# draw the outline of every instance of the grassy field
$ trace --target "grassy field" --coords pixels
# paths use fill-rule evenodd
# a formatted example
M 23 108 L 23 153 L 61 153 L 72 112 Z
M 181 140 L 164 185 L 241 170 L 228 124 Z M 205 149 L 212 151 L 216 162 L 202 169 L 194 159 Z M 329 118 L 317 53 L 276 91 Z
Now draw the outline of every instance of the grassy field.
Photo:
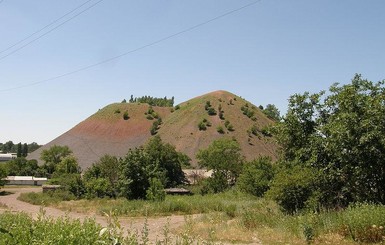
M 101 214 L 113 212 L 118 216 L 165 216 L 175 214 L 189 215 L 198 213 L 203 214 L 200 218 L 186 220 L 186 224 L 175 232 L 179 234 L 185 234 L 185 237 L 194 237 L 209 241 L 240 243 L 249 243 L 259 241 L 265 244 L 355 244 L 360 243 L 377 244 L 383 244 L 385 235 L 384 229 L 385 223 L 385 207 L 381 205 L 367 204 L 356 205 L 340 211 L 323 211 L 319 213 L 309 212 L 300 213 L 295 215 L 287 215 L 281 212 L 278 206 L 272 201 L 243 194 L 233 190 L 225 193 L 205 196 L 198 195 L 188 196 L 168 196 L 164 202 L 153 202 L 140 200 L 130 201 L 123 199 L 112 200 L 106 199 L 61 201 L 55 196 L 49 197 L 40 193 L 30 193 L 22 195 L 19 199 L 37 204 L 43 204 L 53 206 L 63 210 L 87 213 L 97 213 Z

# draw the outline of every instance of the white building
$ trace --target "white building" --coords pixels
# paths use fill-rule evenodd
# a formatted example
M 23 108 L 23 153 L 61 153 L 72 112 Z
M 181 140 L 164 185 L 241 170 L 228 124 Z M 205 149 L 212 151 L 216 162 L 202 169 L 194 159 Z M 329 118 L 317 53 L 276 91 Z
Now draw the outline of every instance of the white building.
M 7 185 L 31 185 L 40 186 L 44 184 L 47 180 L 47 178 L 42 178 L 30 176 L 7 176 L 6 181 L 7 181 Z
M 0 153 L 0 162 L 4 162 L 9 161 L 16 158 L 17 156 L 16 154 L 12 153 Z

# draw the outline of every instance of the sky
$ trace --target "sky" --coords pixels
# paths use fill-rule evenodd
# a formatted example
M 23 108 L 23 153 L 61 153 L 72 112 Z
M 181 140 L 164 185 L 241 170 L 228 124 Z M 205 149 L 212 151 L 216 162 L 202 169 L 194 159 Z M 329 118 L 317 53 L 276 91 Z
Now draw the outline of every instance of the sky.
M 242 97 L 256 105 L 275 104 L 284 115 L 289 97 L 296 93 L 326 91 L 334 83 L 347 84 L 357 72 L 364 78 L 375 82 L 385 79 L 385 0 L 360 0 L 258 0 L 196 0 L 192 1 L 170 0 L 166 1 L 152 0 L 2 0 L 0 4 L 0 101 L 1 105 L 0 130 L 0 143 L 8 141 L 45 144 L 59 136 L 107 105 L 134 96 L 174 97 L 177 104 L 197 96 L 217 90 L 226 90 Z

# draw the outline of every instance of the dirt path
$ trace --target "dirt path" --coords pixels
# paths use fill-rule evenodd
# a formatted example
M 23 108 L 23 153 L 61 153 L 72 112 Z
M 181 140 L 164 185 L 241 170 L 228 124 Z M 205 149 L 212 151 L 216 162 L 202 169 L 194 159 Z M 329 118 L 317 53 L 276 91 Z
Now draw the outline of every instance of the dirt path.
M 21 193 L 32 192 L 40 192 L 42 188 L 28 188 L 6 188 L 2 190 L 14 193 L 0 197 L 0 213 L 8 210 L 15 212 L 24 212 L 31 215 L 35 219 L 40 212 L 41 206 L 33 205 L 22 201 L 16 200 Z M 163 231 L 165 226 L 168 225 L 169 229 L 172 230 L 181 226 L 185 223 L 185 217 L 180 215 L 173 215 L 173 216 L 154 218 L 148 218 L 147 221 L 149 232 L 149 240 L 152 242 L 163 239 Z M 78 219 L 82 221 L 87 218 L 94 218 L 96 222 L 105 227 L 107 226 L 107 219 L 105 216 L 97 215 L 90 215 L 73 212 L 65 212 L 55 208 L 49 207 L 44 207 L 45 215 L 51 217 L 56 218 L 66 216 L 73 219 Z M 120 225 L 125 232 L 129 230 L 137 230 L 139 235 L 143 229 L 146 219 L 144 218 L 138 218 L 119 218 Z M 4 204 L 8 208 L 1 208 Z

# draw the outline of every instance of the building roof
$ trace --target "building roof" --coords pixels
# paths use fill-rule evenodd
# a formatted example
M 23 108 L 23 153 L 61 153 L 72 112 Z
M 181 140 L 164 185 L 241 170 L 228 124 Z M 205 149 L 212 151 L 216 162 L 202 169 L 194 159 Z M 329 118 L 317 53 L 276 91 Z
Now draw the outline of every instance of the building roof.
M 7 176 L 6 179 L 8 181 L 42 181 L 47 180 L 47 178 L 43 178 L 30 176 Z

